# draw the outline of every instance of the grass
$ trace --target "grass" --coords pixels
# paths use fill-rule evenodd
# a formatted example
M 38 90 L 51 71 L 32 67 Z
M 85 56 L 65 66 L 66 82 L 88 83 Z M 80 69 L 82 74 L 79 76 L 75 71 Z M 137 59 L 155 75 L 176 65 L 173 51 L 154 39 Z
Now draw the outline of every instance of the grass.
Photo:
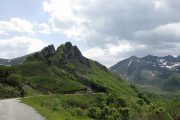
M 152 85 L 136 85 L 139 90 L 148 95 L 149 99 L 152 99 L 153 101 L 157 99 L 162 99 L 166 100 L 164 99 L 172 100 L 176 98 L 180 100 L 180 90 L 172 91 L 167 91 L 163 90 L 160 88 L 156 86 Z
M 76 91 L 84 89 L 84 85 L 83 85 L 76 80 L 77 78 L 74 77 L 73 74 L 71 74 L 65 70 L 60 68 L 58 68 L 55 66 L 50 66 L 42 62 L 36 61 L 32 61 L 34 62 L 27 62 L 21 65 L 15 66 L 15 68 L 18 74 L 19 74 L 23 77 L 23 81 L 29 85 L 31 86 L 31 88 L 35 89 L 41 93 L 61 93 L 67 91 Z M 26 91 L 28 94 L 29 96 L 31 91 L 30 89 L 30 91 Z M 29 90 L 28 88 L 27 90 Z M 32 94 L 33 96 L 33 93 Z
M 98 98 L 104 95 L 105 94 L 70 94 L 68 95 L 55 95 L 41 96 L 26 98 L 22 98 L 22 101 L 27 104 L 31 106 L 37 110 L 40 114 L 46 118 L 46 120 L 90 120 L 93 118 L 89 118 L 87 115 L 87 108 L 94 104 Z
M 107 88 L 112 92 L 117 94 L 117 95 L 122 97 L 123 98 L 127 99 L 127 101 L 131 102 L 135 102 L 137 99 L 137 95 L 134 90 L 132 90 L 128 84 L 124 81 L 118 77 L 114 74 L 108 71 L 105 71 L 103 70 L 94 63 L 92 63 L 92 69 L 93 69 L 88 75 L 87 73 L 87 77 L 90 78 L 88 79 L 96 83 L 97 84 L 101 85 Z
M 4 88 L 4 83 L 0 84 L 0 93 L 3 93 L 3 95 L 18 95 L 26 93 L 26 96 L 30 96 L 35 95 L 34 97 L 21 98 L 23 102 L 33 107 L 43 116 L 48 120 L 91 120 L 92 118 L 101 119 L 113 120 L 122 118 L 123 120 L 136 119 L 148 120 L 152 118 L 156 118 L 160 116 L 166 115 L 171 112 L 174 114 L 173 111 L 174 108 L 179 105 L 178 101 L 173 102 L 173 105 L 170 103 L 166 104 L 166 101 L 155 102 L 156 106 L 150 103 L 146 95 L 145 96 L 146 91 L 141 92 L 129 85 L 124 81 L 104 67 L 96 62 L 91 60 L 89 60 L 88 64 L 80 61 L 78 62 L 76 58 L 68 60 L 64 58 L 67 52 L 63 45 L 56 50 L 56 54 L 48 58 L 43 57 L 41 53 L 37 57 L 33 56 L 23 64 L 11 67 L 0 67 L 0 71 L 6 71 L 0 76 L 5 76 L 8 86 Z M 7 82 L 8 81 L 10 74 L 13 74 L 19 79 Z M 150 87 L 148 89 L 154 92 L 162 93 L 159 89 Z M 79 93 L 88 92 L 85 94 L 59 94 L 62 93 L 74 93 L 78 91 Z M 95 92 L 105 92 L 104 94 L 100 93 L 92 93 Z M 93 90 L 90 93 L 85 90 Z M 48 95 L 41 95 L 43 94 L 50 94 Z M 8 74 L 5 73 L 9 70 Z M 167 105 L 163 108 L 161 108 L 165 105 Z M 169 106 L 173 106 L 171 109 Z

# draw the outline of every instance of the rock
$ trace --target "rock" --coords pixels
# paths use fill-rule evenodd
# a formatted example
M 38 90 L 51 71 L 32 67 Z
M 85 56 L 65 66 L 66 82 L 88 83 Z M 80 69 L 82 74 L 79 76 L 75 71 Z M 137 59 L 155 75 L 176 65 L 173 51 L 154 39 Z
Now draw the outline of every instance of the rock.
M 55 54 L 55 50 L 54 45 L 48 45 L 48 46 L 42 49 L 41 52 L 42 53 L 44 57 L 48 57 L 54 55 Z
M 72 42 L 66 42 L 65 45 L 64 51 L 65 49 L 64 54 L 64 56 L 66 61 L 69 60 L 76 61 L 74 62 L 79 62 L 84 64 L 89 65 L 89 63 L 88 59 L 84 57 L 80 51 L 77 46 L 74 46 L 70 43 Z

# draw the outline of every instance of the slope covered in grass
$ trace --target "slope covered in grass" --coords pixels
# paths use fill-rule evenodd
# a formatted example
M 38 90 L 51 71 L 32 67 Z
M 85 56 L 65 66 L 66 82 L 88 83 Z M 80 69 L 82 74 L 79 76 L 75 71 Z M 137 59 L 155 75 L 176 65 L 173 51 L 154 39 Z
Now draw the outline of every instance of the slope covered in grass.
M 70 120 L 74 119 L 81 120 L 90 120 L 93 118 L 88 117 L 87 114 L 88 111 L 87 110 L 88 107 L 92 106 L 93 102 L 95 104 L 97 99 L 101 96 L 103 96 L 103 94 L 91 95 L 86 95 L 81 94 L 77 95 L 55 95 L 36 97 L 29 98 L 25 98 L 24 97 L 23 102 L 35 108 L 48 120 Z
M 43 94 L 56 93 L 64 93 L 87 92 L 107 92 L 105 93 L 112 92 L 121 95 L 128 98 L 130 96 L 136 98 L 136 93 L 124 82 L 118 77 L 114 74 L 109 71 L 106 67 L 102 65 L 97 62 L 90 60 L 84 57 L 76 46 L 72 46 L 68 41 L 66 44 L 59 46 L 56 51 L 52 45 L 51 45 L 36 53 L 28 57 L 26 61 L 22 64 L 16 66 L 10 67 L 14 70 L 12 74 L 20 77 L 17 80 L 25 94 L 33 89 L 38 92 Z M 10 74 L 7 78 L 9 79 Z
M 37 52 L 27 57 L 26 61 L 22 64 L 14 66 L 8 67 L 0 66 L 0 74 L 1 78 L 0 83 L 0 90 L 1 98 L 23 96 L 37 96 L 23 99 L 25 103 L 29 104 L 35 108 L 44 116 L 49 120 L 54 120 L 83 119 L 90 119 L 113 120 L 120 119 L 127 120 L 135 118 L 138 120 L 141 119 L 150 118 L 149 114 L 156 117 L 159 114 L 152 114 L 155 112 L 148 112 L 150 108 L 151 103 L 148 98 L 145 94 L 134 87 L 129 85 L 115 74 L 110 72 L 106 67 L 95 61 L 85 58 L 81 53 L 77 47 L 72 45 L 72 44 L 68 42 L 60 46 L 55 50 L 53 45 L 46 47 L 39 52 Z M 39 96 L 40 95 L 48 95 L 46 96 Z M 165 115 L 167 112 L 165 109 Z M 161 113 L 162 111 L 158 112 Z

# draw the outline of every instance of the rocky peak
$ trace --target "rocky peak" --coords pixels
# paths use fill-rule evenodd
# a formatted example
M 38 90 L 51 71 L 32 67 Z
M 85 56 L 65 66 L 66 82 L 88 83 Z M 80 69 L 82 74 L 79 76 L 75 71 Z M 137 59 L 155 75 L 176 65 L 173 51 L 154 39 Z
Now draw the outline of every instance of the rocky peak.
M 180 60 L 180 55 L 176 57 L 178 58 L 176 59 Z
M 170 55 L 166 56 L 163 58 L 166 59 L 168 61 L 175 61 L 176 59 L 176 58 Z
M 88 59 L 84 57 L 80 51 L 77 46 L 73 46 L 71 42 L 66 42 L 64 46 L 64 54 L 63 52 L 65 59 L 65 61 L 70 60 L 77 62 L 80 62 L 84 64 L 88 64 L 89 63 Z
M 142 58 L 147 59 L 155 59 L 159 57 L 152 55 L 148 55 Z
M 44 55 L 42 56 L 48 57 L 55 54 L 55 50 L 54 45 L 50 44 L 52 45 L 49 45 L 41 50 L 41 53 Z
M 143 60 L 155 63 L 158 61 L 158 57 L 156 56 L 151 55 L 147 55 L 147 56 L 140 58 Z
M 140 59 L 136 56 L 131 56 L 130 59 L 133 60 L 137 60 Z
M 72 43 L 70 42 L 66 42 L 65 45 L 65 47 L 69 49 L 73 47 Z

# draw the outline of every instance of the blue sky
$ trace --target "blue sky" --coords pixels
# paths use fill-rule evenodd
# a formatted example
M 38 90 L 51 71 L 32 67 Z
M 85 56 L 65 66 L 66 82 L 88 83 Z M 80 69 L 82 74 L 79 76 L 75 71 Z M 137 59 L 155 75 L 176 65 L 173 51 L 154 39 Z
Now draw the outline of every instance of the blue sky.
M 8 21 L 13 18 L 25 19 L 33 24 L 40 24 L 42 23 L 49 24 L 49 19 L 50 15 L 48 13 L 44 12 L 42 4 L 43 2 L 43 0 L 33 0 L 29 1 L 21 0 L 1 0 L 0 3 L 0 21 Z M 39 46 L 43 47 L 48 44 L 53 44 L 57 47 L 61 44 L 66 43 L 64 42 L 70 41 L 75 44 L 78 44 L 82 49 L 86 49 L 85 45 L 80 43 L 74 42 L 75 41 L 71 38 L 66 38 L 68 37 L 64 34 L 60 32 L 52 32 L 47 34 L 41 33 L 37 33 L 32 35 L 28 33 L 23 33 L 15 31 L 12 32 L 8 31 L 7 30 L 8 35 L 5 35 L 1 34 L 1 39 L 6 40 L 7 38 L 7 40 L 11 39 L 15 37 L 20 37 L 25 36 L 29 37 L 33 39 L 38 39 L 44 42 L 45 44 Z M 10 53 L 6 53 L 1 56 L 0 57 L 7 58 L 12 58 L 17 57 L 22 55 L 27 54 L 27 52 L 33 52 L 39 49 L 35 49 L 35 50 L 26 51 L 26 52 Z M 17 48 L 18 49 L 17 47 L 10 49 L 12 50 Z
M 180 47 L 180 15 L 178 14 L 180 10 L 180 0 L 153 0 L 149 1 L 145 0 L 111 0 L 113 1 L 105 0 L 98 1 L 96 0 L 0 0 L 0 52 L 1 50 L 0 58 L 12 58 L 17 57 L 40 50 L 45 46 L 49 44 L 54 44 L 56 47 L 65 42 L 70 41 L 79 47 L 79 48 L 86 57 L 96 60 L 105 65 L 110 66 L 121 60 L 134 55 L 141 57 L 149 54 L 161 56 L 170 55 L 176 56 L 179 55 Z
M 7 20 L 13 17 L 22 17 L 32 21 L 46 21 L 48 17 L 49 16 L 45 14 L 41 14 L 43 13 L 42 5 L 41 5 L 43 1 L 44 0 L 1 0 L 0 3 L 1 3 L 0 6 L 0 11 L 1 17 L 0 19 L 3 20 Z M 45 18 L 46 20 L 42 19 Z
M 3 21 L 7 21 L 12 18 L 18 18 L 25 19 L 35 24 L 36 23 L 40 23 L 38 24 L 44 23 L 48 23 L 50 15 L 47 13 L 43 11 L 43 5 L 42 7 L 43 0 L 1 0 L 0 3 L 0 20 Z M 60 33 L 53 33 L 49 34 L 39 34 L 33 35 L 36 37 L 46 41 L 47 43 L 51 44 L 55 44 L 56 48 L 58 45 L 59 44 L 61 44 L 66 41 L 72 39 L 67 39 L 67 38 L 64 34 Z M 7 37 L 12 37 L 17 35 L 17 37 L 19 33 L 12 33 L 9 35 L 4 37 Z M 1 36 L 3 37 L 5 36 Z M 61 41 L 62 39 L 62 43 Z

